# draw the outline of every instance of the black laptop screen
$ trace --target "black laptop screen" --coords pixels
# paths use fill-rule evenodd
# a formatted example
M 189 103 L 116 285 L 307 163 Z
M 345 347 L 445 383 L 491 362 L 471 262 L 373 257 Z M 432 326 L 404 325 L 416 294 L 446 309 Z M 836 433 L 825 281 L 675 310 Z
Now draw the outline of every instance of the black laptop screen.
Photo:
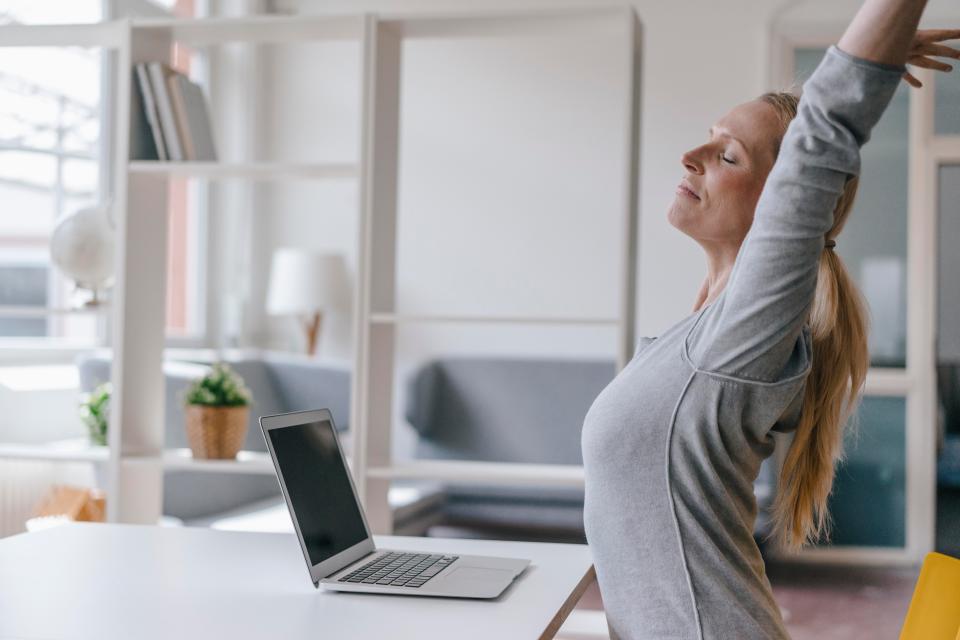
M 268 431 L 281 473 L 312 565 L 318 564 L 366 539 L 367 534 L 330 421 L 322 421 L 272 429 Z

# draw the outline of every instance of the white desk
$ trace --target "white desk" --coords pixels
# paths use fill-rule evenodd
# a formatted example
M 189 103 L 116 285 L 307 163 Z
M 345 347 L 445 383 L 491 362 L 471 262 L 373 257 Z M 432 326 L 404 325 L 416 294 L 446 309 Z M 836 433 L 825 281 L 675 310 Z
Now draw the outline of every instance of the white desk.
M 589 550 L 582 545 L 397 537 L 376 537 L 377 547 L 436 552 L 509 556 L 532 559 L 532 565 L 496 600 L 472 600 L 327 592 L 313 588 L 299 545 L 291 534 L 225 532 L 196 528 L 167 528 L 127 525 L 75 524 L 0 540 L 0 638 L 55 639 L 167 638 L 293 639 L 297 638 L 423 640 L 431 638 L 501 640 L 551 638 L 594 576 Z

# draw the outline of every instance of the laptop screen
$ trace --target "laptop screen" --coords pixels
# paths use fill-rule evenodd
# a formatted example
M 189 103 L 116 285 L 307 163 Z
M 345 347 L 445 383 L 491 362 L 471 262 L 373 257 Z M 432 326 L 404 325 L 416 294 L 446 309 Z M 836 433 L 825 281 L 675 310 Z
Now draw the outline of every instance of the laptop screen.
M 367 533 L 330 420 L 272 429 L 268 431 L 276 457 L 311 563 L 316 565 L 368 538 Z

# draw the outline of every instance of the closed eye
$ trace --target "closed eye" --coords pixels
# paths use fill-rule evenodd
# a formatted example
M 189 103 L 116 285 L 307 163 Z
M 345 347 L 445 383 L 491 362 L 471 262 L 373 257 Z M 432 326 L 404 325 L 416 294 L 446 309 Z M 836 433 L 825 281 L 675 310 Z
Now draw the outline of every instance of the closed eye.
M 723 154 L 721 154 L 721 159 L 725 162 L 729 163 L 730 164 L 734 164 L 736 163 L 734 158 L 730 158 Z

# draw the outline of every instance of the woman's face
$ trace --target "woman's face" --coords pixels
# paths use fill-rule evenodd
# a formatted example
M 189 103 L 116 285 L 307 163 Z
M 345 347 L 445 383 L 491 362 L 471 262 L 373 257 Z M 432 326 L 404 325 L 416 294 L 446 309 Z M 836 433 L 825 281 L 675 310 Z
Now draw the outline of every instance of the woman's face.
M 768 175 L 774 164 L 776 146 L 782 135 L 782 128 L 774 108 L 758 99 L 735 107 L 712 126 L 706 143 L 685 153 L 681 159 L 685 172 L 668 213 L 670 223 L 705 246 L 729 244 L 739 247 L 751 226 L 756 205 Z

